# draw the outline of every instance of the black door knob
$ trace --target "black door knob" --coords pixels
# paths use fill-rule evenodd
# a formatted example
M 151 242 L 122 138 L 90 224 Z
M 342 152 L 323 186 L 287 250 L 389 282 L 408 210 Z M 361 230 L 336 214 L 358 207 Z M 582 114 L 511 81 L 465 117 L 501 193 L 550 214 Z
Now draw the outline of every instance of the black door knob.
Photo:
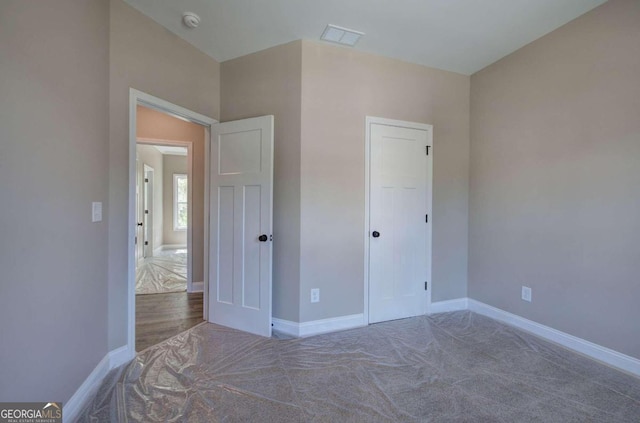
M 260 235 L 258 239 L 259 239 L 260 242 L 266 242 L 268 240 L 268 236 L 265 234 L 261 234 L 263 235 Z
M 143 226 L 143 224 L 144 223 L 141 222 L 137 223 L 137 226 Z
M 380 233 L 377 231 L 373 231 L 372 234 L 373 237 L 376 238 L 380 237 Z

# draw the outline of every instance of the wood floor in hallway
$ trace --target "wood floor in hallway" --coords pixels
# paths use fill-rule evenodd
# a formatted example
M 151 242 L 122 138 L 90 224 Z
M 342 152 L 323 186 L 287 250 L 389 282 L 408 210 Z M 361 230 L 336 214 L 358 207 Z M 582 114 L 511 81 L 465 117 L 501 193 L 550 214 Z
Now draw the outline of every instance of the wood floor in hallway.
M 172 293 L 136 295 L 136 351 L 141 351 L 192 327 L 203 321 L 203 293 L 196 293 L 179 292 Z

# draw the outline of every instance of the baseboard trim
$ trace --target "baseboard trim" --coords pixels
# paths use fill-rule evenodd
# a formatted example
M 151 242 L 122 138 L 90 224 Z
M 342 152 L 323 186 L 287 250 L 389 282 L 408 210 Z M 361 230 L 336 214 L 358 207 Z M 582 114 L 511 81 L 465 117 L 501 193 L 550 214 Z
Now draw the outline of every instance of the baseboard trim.
M 180 249 L 187 249 L 187 245 L 185 244 L 166 244 L 159 247 L 161 250 Z
M 523 330 L 582 354 L 616 368 L 640 377 L 640 360 L 594 343 L 538 323 L 511 313 L 472 299 L 467 299 L 469 310 L 474 312 Z
M 364 319 L 364 314 L 357 314 L 300 323 L 274 318 L 272 319 L 273 329 L 295 337 L 305 337 L 332 332 L 356 328 L 366 326 Z
M 204 292 L 204 282 L 202 281 L 198 282 L 192 282 L 192 287 L 191 291 L 188 291 L 191 293 Z
M 135 352 L 127 346 L 129 345 L 125 345 L 113 350 L 108 353 L 109 361 L 109 370 L 113 369 L 131 361 L 135 356 Z
M 103 380 L 110 370 L 128 362 L 135 356 L 135 352 L 131 350 L 125 345 L 107 353 L 72 396 L 63 406 L 63 422 L 68 423 L 75 422 L 86 403 L 97 391 Z
M 434 314 L 448 312 L 459 311 L 468 309 L 468 300 L 465 296 L 465 298 L 459 298 L 450 300 L 435 302 L 431 303 L 429 310 L 429 314 Z
M 299 323 L 294 322 L 282 319 L 272 318 L 272 328 L 277 331 L 295 337 L 299 337 Z

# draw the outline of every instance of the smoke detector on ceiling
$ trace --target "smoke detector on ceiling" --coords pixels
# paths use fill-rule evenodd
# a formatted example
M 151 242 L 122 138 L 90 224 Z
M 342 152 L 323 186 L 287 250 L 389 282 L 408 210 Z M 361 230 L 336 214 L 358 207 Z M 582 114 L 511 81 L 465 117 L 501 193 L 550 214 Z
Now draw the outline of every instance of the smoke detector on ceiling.
M 327 41 L 349 46 L 354 46 L 363 35 L 366 35 L 362 32 L 358 31 L 341 27 L 335 25 L 329 24 L 325 29 L 321 37 L 321 40 Z
M 184 25 L 188 27 L 189 28 L 193 29 L 197 28 L 200 23 L 200 18 L 197 14 L 190 12 L 185 12 L 182 18 Z

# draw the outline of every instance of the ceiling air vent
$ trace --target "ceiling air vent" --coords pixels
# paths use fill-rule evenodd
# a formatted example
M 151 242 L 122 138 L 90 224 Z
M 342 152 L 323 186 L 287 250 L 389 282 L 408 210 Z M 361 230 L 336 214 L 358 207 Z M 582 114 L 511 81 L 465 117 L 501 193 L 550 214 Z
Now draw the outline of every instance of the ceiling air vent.
M 327 41 L 344 45 L 350 46 L 354 46 L 360 38 L 361 36 L 365 35 L 364 33 L 350 29 L 345 28 L 329 24 L 324 31 L 321 37 L 321 40 Z

